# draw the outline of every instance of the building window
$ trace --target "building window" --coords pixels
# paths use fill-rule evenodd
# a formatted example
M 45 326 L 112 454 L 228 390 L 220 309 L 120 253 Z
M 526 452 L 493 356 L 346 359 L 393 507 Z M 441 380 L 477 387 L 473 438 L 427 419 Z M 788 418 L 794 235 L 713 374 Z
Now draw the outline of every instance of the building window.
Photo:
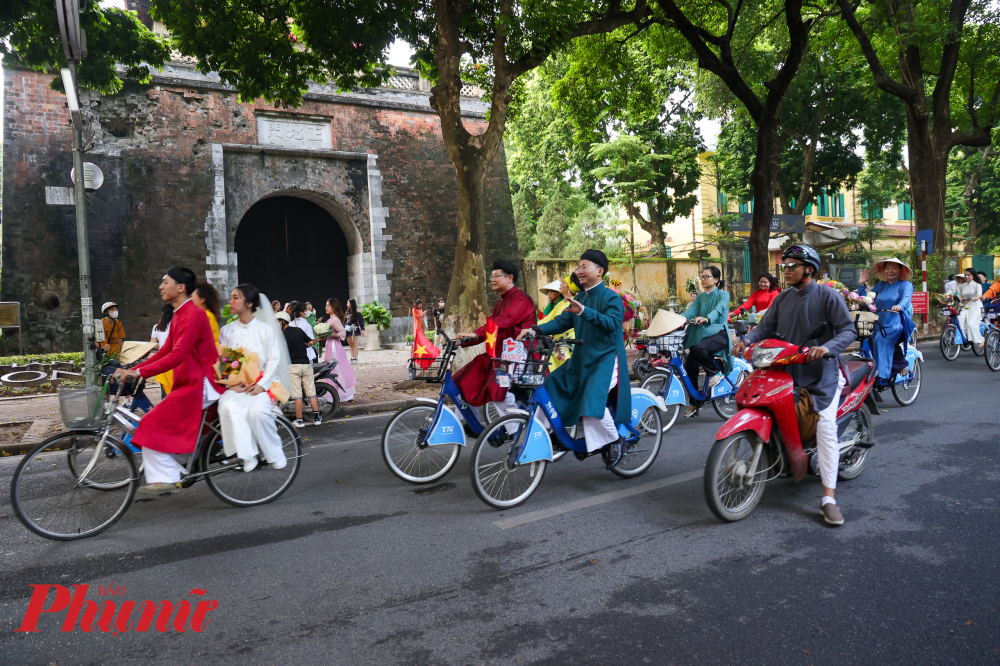
M 719 213 L 726 212 L 727 208 L 727 201 L 725 193 L 719 189 L 718 195 L 718 199 Z
M 913 220 L 913 216 L 912 207 L 910 203 L 902 202 L 898 204 L 898 219 L 902 221 L 908 221 Z
M 825 191 L 825 187 L 822 194 L 818 198 L 818 216 L 823 217 L 828 217 L 830 213 L 829 208 L 829 198 Z
M 672 250 L 670 246 L 665 246 L 665 252 L 666 258 L 671 258 L 672 256 Z
M 883 212 L 881 208 L 870 202 L 864 201 L 863 200 L 861 208 L 862 219 L 883 219 Z
M 744 213 L 753 213 L 753 200 L 748 201 L 741 201 L 739 204 L 739 212 Z

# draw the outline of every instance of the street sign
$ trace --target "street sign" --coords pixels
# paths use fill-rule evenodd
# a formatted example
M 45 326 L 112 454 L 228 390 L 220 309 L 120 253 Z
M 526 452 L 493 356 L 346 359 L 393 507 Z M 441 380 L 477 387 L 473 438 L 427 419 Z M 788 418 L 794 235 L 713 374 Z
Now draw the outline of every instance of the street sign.
M 913 292 L 911 298 L 911 302 L 914 314 L 928 314 L 929 308 L 929 296 L 928 292 L 919 292 Z
M 926 241 L 926 252 L 929 256 L 933 251 L 933 232 L 932 228 L 927 230 L 922 230 L 916 231 L 916 241 L 919 249 L 921 241 Z
M 773 214 L 771 222 L 770 229 L 770 234 L 779 234 L 802 233 L 806 232 L 805 223 L 805 215 L 799 215 Z M 731 230 L 737 231 L 750 232 L 753 217 L 753 213 L 739 213 L 739 219 L 734 219 L 730 224 Z
M 19 318 L 20 306 L 19 302 L 0 302 L 0 328 L 20 328 L 20 323 Z

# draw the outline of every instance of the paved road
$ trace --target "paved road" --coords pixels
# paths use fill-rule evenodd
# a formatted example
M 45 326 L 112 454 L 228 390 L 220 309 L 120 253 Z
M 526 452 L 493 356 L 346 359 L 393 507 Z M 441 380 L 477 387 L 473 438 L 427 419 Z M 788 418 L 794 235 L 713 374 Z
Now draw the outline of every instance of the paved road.
M 357 418 L 305 431 L 310 454 L 293 488 L 275 504 L 244 510 L 224 506 L 201 483 L 180 496 L 137 504 L 119 524 L 97 538 L 71 543 L 47 542 L 22 530 L 6 503 L 0 506 L 0 663 L 9 664 L 497 664 L 721 663 L 742 664 L 1000 664 L 1000 463 L 998 409 L 1000 379 L 969 353 L 947 364 L 933 345 L 923 344 L 927 359 L 924 390 L 912 408 L 890 407 L 875 420 L 878 443 L 862 476 L 840 488 L 847 525 L 830 529 L 818 519 L 819 480 L 775 481 L 749 519 L 730 525 L 718 523 L 706 507 L 698 477 L 720 419 L 711 413 L 674 426 L 654 467 L 639 479 L 621 480 L 602 469 L 599 459 L 566 459 L 550 467 L 540 489 L 526 505 L 500 514 L 485 507 L 471 491 L 465 454 L 444 488 L 431 493 L 399 482 L 384 468 L 377 445 L 385 417 Z M 30 582 L 121 586 L 125 599 L 182 600 L 196 587 L 220 603 L 203 633 L 60 633 L 63 614 L 43 617 L 38 634 L 13 633 L 27 609 Z M 570 503 L 664 480 L 660 487 L 574 511 Z M 12 460 L 0 460 L 0 501 L 6 502 Z

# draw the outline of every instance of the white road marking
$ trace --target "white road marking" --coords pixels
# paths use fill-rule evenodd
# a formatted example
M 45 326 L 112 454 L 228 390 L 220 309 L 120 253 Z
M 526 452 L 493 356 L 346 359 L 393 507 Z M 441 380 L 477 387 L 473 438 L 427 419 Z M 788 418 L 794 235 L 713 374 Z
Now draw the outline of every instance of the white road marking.
M 697 470 L 625 489 L 608 492 L 544 509 L 531 512 L 518 516 L 496 521 L 492 524 L 504 530 L 574 511 L 613 501 L 634 495 L 648 492 L 703 477 L 703 470 Z

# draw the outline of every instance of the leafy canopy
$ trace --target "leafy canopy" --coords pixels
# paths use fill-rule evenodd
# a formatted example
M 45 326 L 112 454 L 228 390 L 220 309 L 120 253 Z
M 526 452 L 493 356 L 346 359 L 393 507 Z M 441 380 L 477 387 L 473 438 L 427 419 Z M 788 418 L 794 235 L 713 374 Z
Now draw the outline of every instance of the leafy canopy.
M 170 52 L 165 40 L 152 33 L 138 19 L 135 13 L 111 7 L 101 7 L 96 0 L 83 0 L 80 24 L 86 34 L 88 53 L 79 66 L 77 74 L 79 86 L 108 94 L 118 93 L 123 87 L 122 73 L 116 69 L 116 63 L 124 68 L 124 76 L 144 83 L 150 80 L 150 67 L 161 67 L 169 58 Z M 54 0 L 3 0 L 0 4 L 0 56 L 7 63 L 40 71 L 53 71 L 67 66 L 62 47 Z M 62 90 L 62 80 L 57 76 L 52 83 L 53 89 Z

